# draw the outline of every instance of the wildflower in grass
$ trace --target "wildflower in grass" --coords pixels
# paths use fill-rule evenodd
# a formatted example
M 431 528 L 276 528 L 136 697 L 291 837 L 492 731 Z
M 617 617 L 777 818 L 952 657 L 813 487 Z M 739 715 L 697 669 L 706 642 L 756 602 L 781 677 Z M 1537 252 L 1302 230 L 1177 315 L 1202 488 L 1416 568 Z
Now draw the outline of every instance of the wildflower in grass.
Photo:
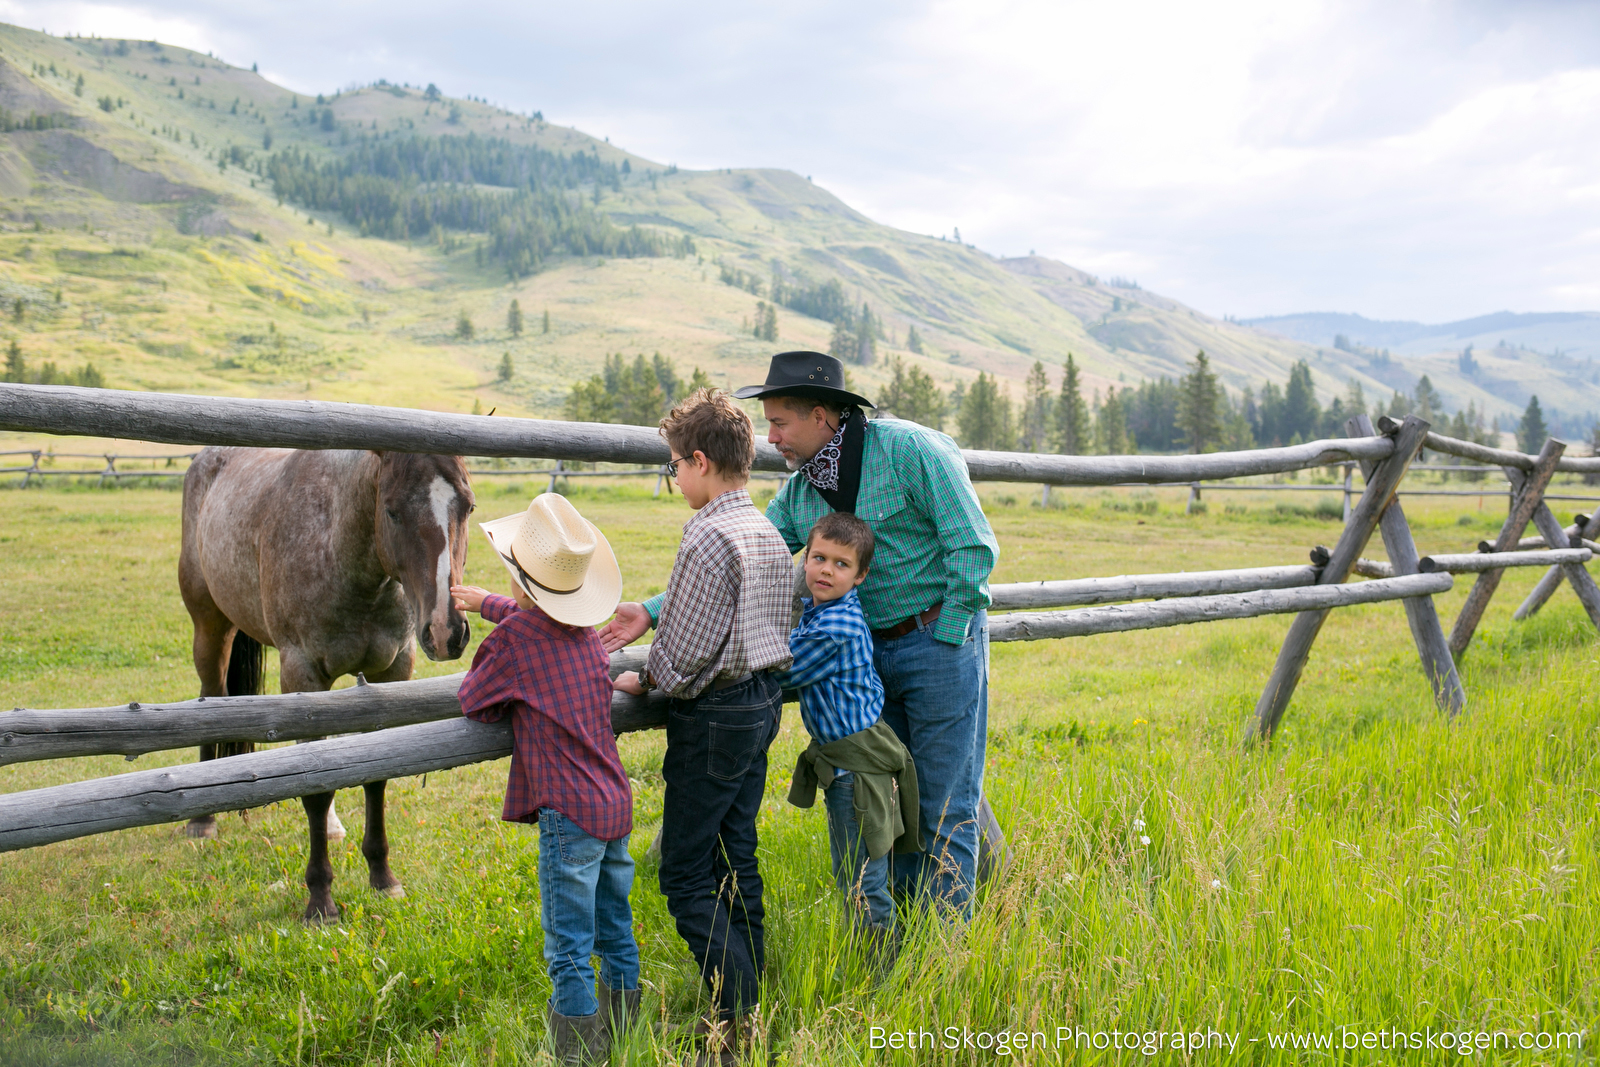
M 1146 835 L 1141 835 L 1140 840 L 1141 844 L 1148 847 L 1151 843 L 1151 838 Z
M 1136 817 L 1132 823 L 1133 829 L 1142 831 L 1146 827 L 1146 823 L 1142 818 Z

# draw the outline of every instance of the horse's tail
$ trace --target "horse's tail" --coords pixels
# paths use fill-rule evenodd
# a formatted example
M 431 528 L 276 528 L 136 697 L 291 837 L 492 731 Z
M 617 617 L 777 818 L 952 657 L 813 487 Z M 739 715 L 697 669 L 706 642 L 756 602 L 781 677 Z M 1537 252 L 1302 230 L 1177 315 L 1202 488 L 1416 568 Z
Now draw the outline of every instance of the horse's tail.
M 264 668 L 264 646 L 242 630 L 237 630 L 233 638 L 225 682 L 227 696 L 256 695 L 262 692 Z M 218 742 L 215 754 L 219 757 L 254 752 L 254 743 L 247 741 L 237 742 Z
M 262 644 L 242 630 L 237 630 L 233 638 L 225 685 L 227 695 L 257 695 L 262 691 L 264 663 L 264 649 Z

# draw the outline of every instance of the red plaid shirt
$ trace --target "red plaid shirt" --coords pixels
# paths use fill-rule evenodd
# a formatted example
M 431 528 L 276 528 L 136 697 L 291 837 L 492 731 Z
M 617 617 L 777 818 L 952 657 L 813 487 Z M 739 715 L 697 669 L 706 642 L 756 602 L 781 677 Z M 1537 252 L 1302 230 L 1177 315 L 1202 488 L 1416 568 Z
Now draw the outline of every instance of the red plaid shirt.
M 511 598 L 492 594 L 485 598 L 480 615 L 498 626 L 482 642 L 458 693 L 464 715 L 482 722 L 497 722 L 508 710 L 512 715 L 514 747 L 502 818 L 507 821 L 536 822 L 540 807 L 558 810 L 591 836 L 610 842 L 631 832 L 633 801 L 629 780 L 621 763 L 611 725 L 612 688 L 608 657 L 594 628 L 562 626 L 540 611 L 520 610 Z

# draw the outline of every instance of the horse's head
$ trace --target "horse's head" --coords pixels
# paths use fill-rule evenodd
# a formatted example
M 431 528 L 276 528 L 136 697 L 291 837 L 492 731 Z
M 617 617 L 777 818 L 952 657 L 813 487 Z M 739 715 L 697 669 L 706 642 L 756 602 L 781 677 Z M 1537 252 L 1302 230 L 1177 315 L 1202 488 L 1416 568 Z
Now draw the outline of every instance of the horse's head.
M 476 506 L 462 457 L 386 452 L 380 454 L 376 524 L 378 555 L 386 574 L 401 583 L 421 649 L 432 660 L 452 660 L 462 656 L 471 632 L 465 615 L 456 608 L 449 587 L 461 581 L 467 546 L 467 519 Z

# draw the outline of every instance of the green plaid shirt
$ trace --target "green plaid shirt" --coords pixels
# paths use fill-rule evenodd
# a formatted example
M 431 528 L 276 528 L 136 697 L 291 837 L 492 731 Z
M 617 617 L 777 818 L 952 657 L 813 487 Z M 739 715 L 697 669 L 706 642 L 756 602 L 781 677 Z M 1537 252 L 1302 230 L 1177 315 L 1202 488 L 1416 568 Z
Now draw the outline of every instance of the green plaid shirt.
M 855 513 L 872 527 L 876 538 L 875 556 L 858 594 L 870 627 L 883 630 L 942 602 L 942 611 L 932 628 L 935 638 L 954 645 L 964 641 L 972 614 L 991 605 L 988 577 L 998 559 L 998 544 L 972 486 L 962 454 L 951 437 L 905 421 L 885 419 L 866 423 L 861 481 Z M 765 511 L 792 551 L 801 550 L 814 523 L 832 509 L 803 475 L 790 478 Z

